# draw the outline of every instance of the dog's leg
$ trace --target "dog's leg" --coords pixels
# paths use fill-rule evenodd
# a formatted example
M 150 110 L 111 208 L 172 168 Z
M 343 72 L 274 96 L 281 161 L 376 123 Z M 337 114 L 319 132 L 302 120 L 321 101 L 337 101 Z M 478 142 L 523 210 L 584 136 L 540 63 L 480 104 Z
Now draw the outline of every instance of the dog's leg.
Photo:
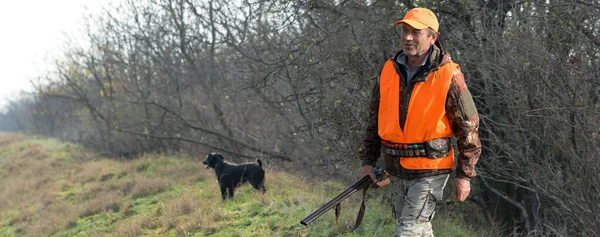
M 257 184 L 251 181 L 252 182 L 250 182 L 253 188 L 257 190 L 261 190 L 261 184 Z
M 225 186 L 220 186 L 221 193 L 222 197 L 222 200 L 225 200 L 227 196 L 227 187 Z
M 232 199 L 233 199 L 234 193 L 234 186 L 229 186 L 228 189 L 229 193 L 229 197 Z

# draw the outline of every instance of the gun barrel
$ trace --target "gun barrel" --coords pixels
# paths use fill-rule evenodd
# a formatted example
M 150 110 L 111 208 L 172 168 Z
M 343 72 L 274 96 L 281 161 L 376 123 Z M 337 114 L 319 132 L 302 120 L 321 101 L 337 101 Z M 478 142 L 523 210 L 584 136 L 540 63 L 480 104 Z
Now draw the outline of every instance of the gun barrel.
M 318 209 L 307 216 L 299 223 L 306 226 L 332 208 L 343 200 L 350 196 L 357 191 L 363 188 L 368 187 L 372 182 L 369 176 L 365 176 L 360 180 L 355 183 L 331 200 L 322 206 Z

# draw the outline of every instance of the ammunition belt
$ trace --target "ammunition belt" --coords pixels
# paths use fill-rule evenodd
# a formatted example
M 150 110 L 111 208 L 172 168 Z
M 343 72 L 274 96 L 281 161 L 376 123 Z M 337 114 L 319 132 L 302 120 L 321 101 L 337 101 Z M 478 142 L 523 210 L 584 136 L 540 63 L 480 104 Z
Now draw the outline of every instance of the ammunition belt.
M 382 142 L 384 153 L 392 156 L 407 157 L 424 157 L 436 159 L 437 158 L 441 158 L 446 156 L 450 153 L 451 147 L 450 138 L 437 138 L 421 143 L 404 144 L 391 142 L 386 140 L 382 140 Z

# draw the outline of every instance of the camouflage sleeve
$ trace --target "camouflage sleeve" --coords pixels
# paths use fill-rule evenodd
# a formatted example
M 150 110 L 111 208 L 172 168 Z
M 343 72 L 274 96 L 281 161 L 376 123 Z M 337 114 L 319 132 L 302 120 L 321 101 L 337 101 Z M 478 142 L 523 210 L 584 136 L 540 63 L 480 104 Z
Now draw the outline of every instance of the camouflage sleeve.
M 479 118 L 474 102 L 465 82 L 463 73 L 458 68 L 454 73 L 450 87 L 446 103 L 446 109 L 448 118 L 457 141 L 459 152 L 457 162 L 457 177 L 470 179 L 476 176 L 475 166 L 480 156 L 481 150 L 481 144 L 478 136 Z
M 380 155 L 381 145 L 381 139 L 378 133 L 378 120 L 379 106 L 380 96 L 379 83 L 376 83 L 373 89 L 372 95 L 369 107 L 369 116 L 366 129 L 365 136 L 361 150 L 360 158 L 362 161 L 362 165 L 370 165 L 375 166 L 378 159 Z

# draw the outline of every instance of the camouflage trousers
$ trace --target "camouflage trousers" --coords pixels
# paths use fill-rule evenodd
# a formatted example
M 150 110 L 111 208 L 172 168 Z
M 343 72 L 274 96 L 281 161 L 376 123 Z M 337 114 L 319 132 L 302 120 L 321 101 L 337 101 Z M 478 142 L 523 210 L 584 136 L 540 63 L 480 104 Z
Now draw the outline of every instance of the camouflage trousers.
M 435 213 L 436 201 L 442 200 L 444 188 L 449 178 L 448 174 L 422 178 L 410 180 L 401 179 L 390 175 L 392 191 L 392 208 L 393 216 L 397 221 L 395 237 L 433 237 L 431 221 Z

